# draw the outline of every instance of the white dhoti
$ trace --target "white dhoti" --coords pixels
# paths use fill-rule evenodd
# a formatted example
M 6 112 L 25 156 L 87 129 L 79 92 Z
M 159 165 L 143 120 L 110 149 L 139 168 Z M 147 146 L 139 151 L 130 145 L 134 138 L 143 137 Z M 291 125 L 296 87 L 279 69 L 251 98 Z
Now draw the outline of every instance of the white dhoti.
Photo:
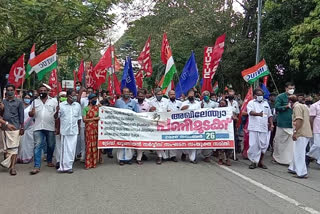
M 120 161 L 131 161 L 131 160 L 133 156 L 133 150 L 129 148 L 124 148 L 122 149 L 123 148 L 117 150 L 117 159 Z
M 168 158 L 168 154 L 163 150 L 156 150 L 157 157 L 161 158 L 166 159 Z
M 6 157 L 4 161 L 1 162 L 1 166 L 5 167 L 6 168 L 10 168 L 12 163 L 11 159 L 12 157 L 12 155 L 17 155 L 20 141 L 20 131 L 18 130 L 14 131 L 1 131 L 1 135 L 2 141 L 4 145 L 4 152 L 6 153 Z
M 77 144 L 77 135 L 61 135 L 61 143 L 60 162 L 60 169 L 59 167 L 58 171 L 65 171 L 72 170 L 73 164 L 75 157 L 76 148 Z
M 293 161 L 290 163 L 289 170 L 295 172 L 299 176 L 303 176 L 307 175 L 307 168 L 305 160 L 306 149 L 309 139 L 305 137 L 299 137 L 298 136 L 297 141 L 294 142 L 294 150 Z
M 291 128 L 283 128 L 277 127 L 276 134 L 274 140 L 274 144 L 273 157 L 275 161 L 281 164 L 289 164 L 293 161 L 294 146 L 292 138 L 293 133 L 293 129 Z
M 54 156 L 56 160 L 56 162 L 59 162 L 60 161 L 61 145 L 61 135 L 57 135 L 55 136 L 56 140 L 55 148 L 54 152 Z
M 309 152 L 306 154 L 310 157 L 317 159 L 317 163 L 320 164 L 320 134 L 318 133 L 314 133 L 313 138 L 313 143 L 311 147 Z
M 19 151 L 17 159 L 19 163 L 29 163 L 32 161 L 34 153 L 34 145 L 33 132 L 34 130 L 32 125 L 29 129 L 26 129 L 23 136 L 21 136 L 20 143 Z
M 261 132 L 253 131 L 249 131 L 249 142 L 248 157 L 251 162 L 255 163 L 259 163 L 261 155 L 261 154 L 265 154 L 269 145 L 269 133 L 267 132 Z

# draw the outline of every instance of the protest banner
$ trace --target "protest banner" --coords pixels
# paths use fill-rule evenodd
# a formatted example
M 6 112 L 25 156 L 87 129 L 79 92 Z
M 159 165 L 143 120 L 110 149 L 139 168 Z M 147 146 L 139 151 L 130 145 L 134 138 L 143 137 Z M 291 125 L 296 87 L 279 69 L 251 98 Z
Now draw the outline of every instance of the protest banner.
M 156 112 L 138 113 L 125 109 L 121 109 L 108 107 L 100 107 L 99 114 L 100 119 L 99 124 L 98 149 L 109 148 L 130 148 L 156 150 L 181 149 L 234 149 L 234 133 L 232 115 L 232 108 L 202 109 L 191 111 L 167 112 L 160 113 Z

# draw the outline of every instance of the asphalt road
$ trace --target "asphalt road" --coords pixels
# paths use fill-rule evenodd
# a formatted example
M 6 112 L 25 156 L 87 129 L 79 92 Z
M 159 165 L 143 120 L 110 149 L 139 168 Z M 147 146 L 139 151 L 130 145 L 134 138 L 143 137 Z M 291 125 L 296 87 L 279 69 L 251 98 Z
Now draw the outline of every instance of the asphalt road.
M 82 163 L 76 161 L 73 174 L 57 174 L 54 169 L 43 166 L 39 174 L 32 176 L 28 174 L 32 168 L 32 164 L 22 165 L 17 166 L 18 176 L 11 177 L 5 169 L 0 169 L 0 213 L 7 214 L 21 213 L 25 214 L 48 213 L 89 213 L 157 213 L 161 214 L 182 213 L 231 213 L 242 214 L 261 213 L 265 214 L 288 213 L 320 213 L 320 167 L 312 162 L 309 171 L 309 178 L 300 180 L 287 173 L 287 167 L 272 164 L 269 156 L 267 161 L 268 170 L 257 169 L 253 170 L 248 169 L 249 162 L 245 160 L 233 161 L 231 167 L 221 167 L 216 164 L 216 159 L 212 156 L 212 163 L 200 162 L 196 164 L 181 161 L 177 163 L 165 162 L 161 165 L 155 165 L 155 155 L 149 154 L 150 159 L 141 166 L 135 164 L 131 165 L 119 166 L 114 159 L 105 158 L 105 163 L 100 165 L 95 169 L 85 170 Z

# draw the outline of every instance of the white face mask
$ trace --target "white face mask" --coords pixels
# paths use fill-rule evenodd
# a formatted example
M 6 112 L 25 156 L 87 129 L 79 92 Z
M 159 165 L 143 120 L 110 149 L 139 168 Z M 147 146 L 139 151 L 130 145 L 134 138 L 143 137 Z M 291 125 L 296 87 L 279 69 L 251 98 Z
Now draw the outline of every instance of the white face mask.
M 256 98 L 258 102 L 264 101 L 263 100 L 263 96 L 257 96 L 257 98 Z
M 294 94 L 295 89 L 289 89 L 288 92 L 288 94 L 292 95 L 293 94 Z

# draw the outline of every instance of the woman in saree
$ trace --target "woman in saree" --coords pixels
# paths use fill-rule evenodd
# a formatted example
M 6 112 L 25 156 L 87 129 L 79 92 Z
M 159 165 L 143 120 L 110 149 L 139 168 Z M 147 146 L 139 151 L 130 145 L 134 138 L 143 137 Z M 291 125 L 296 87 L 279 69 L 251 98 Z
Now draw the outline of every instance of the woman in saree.
M 99 117 L 99 107 L 97 104 L 97 95 L 93 93 L 88 96 L 88 100 L 89 100 L 88 106 L 83 109 L 83 120 L 85 124 L 85 131 L 86 147 L 85 168 L 87 169 L 92 168 L 96 168 L 97 163 L 102 156 L 101 155 L 99 150 L 98 149 L 98 122 L 100 118 Z M 100 161 L 101 163 L 101 158 Z
M 20 163 L 26 164 L 31 162 L 33 158 L 34 150 L 34 141 L 33 136 L 34 122 L 33 118 L 29 117 L 28 113 L 31 111 L 32 105 L 31 107 L 31 102 L 32 94 L 23 94 L 24 114 L 24 128 L 25 130 L 24 135 L 21 136 L 20 143 L 19 154 L 18 152 L 17 162 Z

